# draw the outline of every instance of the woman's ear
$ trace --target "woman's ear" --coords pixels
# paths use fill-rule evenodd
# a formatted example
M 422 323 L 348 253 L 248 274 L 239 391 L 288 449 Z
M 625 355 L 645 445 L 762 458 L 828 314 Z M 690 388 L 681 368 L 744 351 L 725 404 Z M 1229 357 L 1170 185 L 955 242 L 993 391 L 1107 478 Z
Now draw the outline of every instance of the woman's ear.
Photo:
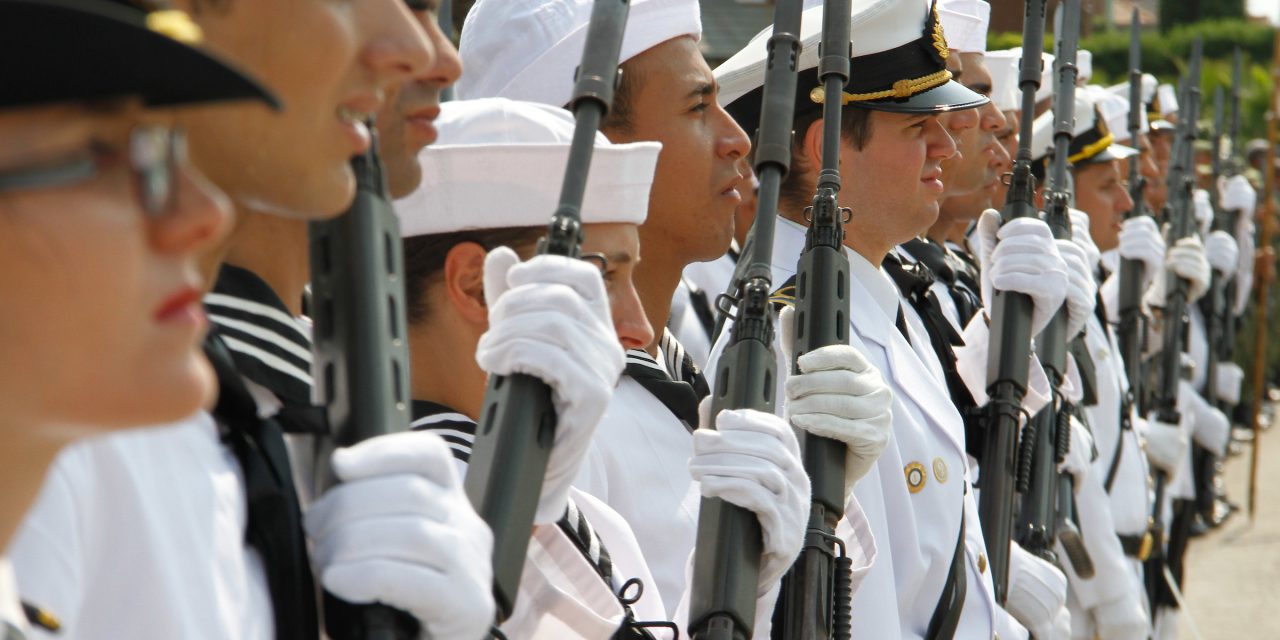
M 484 266 L 487 250 L 475 242 L 463 242 L 452 247 L 447 254 L 444 265 L 444 286 L 445 294 L 455 312 L 468 322 L 487 325 L 488 319 L 488 310 L 484 295 Z

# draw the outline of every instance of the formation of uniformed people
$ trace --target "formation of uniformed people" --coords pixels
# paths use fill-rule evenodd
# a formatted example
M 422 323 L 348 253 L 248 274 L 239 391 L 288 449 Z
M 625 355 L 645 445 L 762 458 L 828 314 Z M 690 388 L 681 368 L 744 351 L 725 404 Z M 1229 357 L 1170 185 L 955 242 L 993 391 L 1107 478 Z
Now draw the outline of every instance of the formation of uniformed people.
M 706 557 L 735 543 L 699 535 L 719 500 L 754 521 L 758 565 L 743 573 L 749 608 L 734 637 L 784 638 L 793 564 L 813 547 L 808 442 L 828 438 L 843 448 L 843 503 L 828 541 L 844 556 L 818 616 L 848 617 L 853 638 L 1175 638 L 1187 537 L 1215 519 L 1214 459 L 1225 455 L 1244 373 L 1224 358 L 1217 327 L 1244 314 L 1254 287 L 1254 186 L 1236 172 L 1179 201 L 1178 92 L 1144 76 L 1135 136 L 1128 86 L 1089 86 L 1089 52 L 1080 50 L 1065 187 L 1054 180 L 1054 60 L 1046 54 L 1032 129 L 1021 131 L 1020 50 L 986 51 L 990 7 L 984 0 L 853 0 L 849 79 L 840 97 L 839 167 L 824 166 L 823 1 L 786 2 L 799 14 L 792 121 L 763 124 L 774 32 L 767 28 L 715 70 L 703 58 L 697 0 L 630 0 L 618 57 L 619 81 L 595 138 L 575 136 L 576 85 L 598 0 L 477 0 L 466 17 L 457 49 L 438 25 L 437 0 L 351 0 L 345 3 L 245 0 L 0 0 L 0 255 L 0 347 L 9 356 L 0 384 L 8 421 L 0 566 L 0 638 L 338 638 L 378 636 L 376 603 L 393 610 L 391 636 L 445 639 L 694 638 L 709 597 L 696 578 Z M 347 214 L 363 178 L 352 158 L 378 156 L 399 230 L 404 305 L 373 338 L 408 350 L 407 424 L 341 447 L 320 396 L 334 374 L 319 364 L 312 283 L 313 224 Z M 465 482 L 492 431 L 494 381 L 529 375 L 548 389 L 555 430 L 540 432 L 546 471 L 513 470 L 537 489 L 514 594 L 495 593 L 495 538 Z M 1059 533 L 1042 549 L 985 530 L 981 506 L 1007 465 L 989 458 L 991 410 L 1058 417 Z M 836 343 L 799 353 L 813 198 L 838 171 L 847 312 Z M 739 277 L 755 258 L 754 229 L 767 216 L 770 334 L 776 373 L 759 392 L 777 403 L 717 411 L 746 302 Z M 1028 343 L 1021 397 L 1005 408 L 987 364 L 1012 342 L 1061 323 L 1068 339 L 1064 371 Z M 1181 325 L 1164 310 L 1185 300 L 1188 310 L 1173 411 L 1154 410 L 1129 372 L 1159 368 L 1163 335 Z M 1030 148 L 1035 209 L 1049 210 L 1064 187 L 1071 204 L 1065 234 L 1039 216 L 1001 217 L 1020 143 Z M 549 215 L 563 203 L 562 183 L 586 145 L 591 159 L 577 205 L 581 254 L 546 251 Z M 762 189 L 751 145 L 764 125 L 792 130 L 789 167 L 776 191 Z M 1126 363 L 1120 335 L 1127 307 L 1141 308 L 1143 364 Z M 1185 237 L 1171 237 L 1159 214 L 1180 205 L 1194 218 Z M 1025 327 L 1008 332 L 999 300 L 1026 298 Z M 1137 300 L 1122 290 L 1123 262 L 1144 266 Z M 1147 188 L 1130 191 L 1131 161 Z

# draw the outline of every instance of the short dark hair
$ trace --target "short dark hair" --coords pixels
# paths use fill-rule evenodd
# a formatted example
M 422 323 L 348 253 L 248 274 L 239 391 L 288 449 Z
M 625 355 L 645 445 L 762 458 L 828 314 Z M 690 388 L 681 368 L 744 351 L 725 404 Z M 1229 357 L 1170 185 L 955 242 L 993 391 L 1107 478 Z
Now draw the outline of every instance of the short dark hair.
M 814 195 L 814 187 L 811 180 L 805 180 L 800 176 L 815 172 L 816 168 L 808 166 L 797 143 L 792 148 L 791 168 L 780 187 L 780 209 L 787 210 L 808 207 Z M 854 107 L 847 107 L 842 110 L 841 125 L 841 138 L 858 150 L 862 150 L 870 140 L 872 129 L 871 110 Z M 804 135 L 813 124 L 821 120 L 821 109 L 810 111 L 796 118 L 793 129 L 797 140 L 803 139 Z
M 403 239 L 407 316 L 410 324 L 418 323 L 425 319 L 429 310 L 426 289 L 438 276 L 443 269 L 448 254 L 455 246 L 465 243 L 475 243 L 489 251 L 501 246 L 509 246 L 523 257 L 546 231 L 546 227 L 510 227 L 503 228 L 471 230 L 411 237 Z
M 634 125 L 634 101 L 641 85 L 642 79 L 640 72 L 632 62 L 633 58 L 622 63 L 619 68 L 619 78 L 610 109 L 600 126 L 601 130 L 611 129 L 624 134 L 630 134 Z

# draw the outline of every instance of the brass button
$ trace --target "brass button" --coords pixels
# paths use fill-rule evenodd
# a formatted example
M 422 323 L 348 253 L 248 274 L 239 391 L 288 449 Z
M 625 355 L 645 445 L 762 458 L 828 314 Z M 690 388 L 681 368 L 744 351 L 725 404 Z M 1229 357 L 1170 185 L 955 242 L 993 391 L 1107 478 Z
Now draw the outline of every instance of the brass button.
M 978 560 L 978 566 L 980 573 L 985 573 L 987 565 L 987 560 L 984 554 L 980 553 Z
M 924 466 L 918 462 L 912 462 L 904 467 L 905 476 L 908 487 L 910 493 L 915 494 L 922 490 L 926 482 L 927 477 L 927 473 Z
M 935 478 L 940 483 L 945 483 L 948 477 L 948 470 L 944 459 L 940 457 L 936 457 L 932 462 L 932 466 Z

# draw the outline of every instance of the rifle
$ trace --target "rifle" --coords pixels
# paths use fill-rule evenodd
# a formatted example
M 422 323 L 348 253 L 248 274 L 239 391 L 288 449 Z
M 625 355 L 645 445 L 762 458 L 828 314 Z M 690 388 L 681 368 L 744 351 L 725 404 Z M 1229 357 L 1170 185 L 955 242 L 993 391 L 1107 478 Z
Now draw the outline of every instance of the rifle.
M 1119 271 L 1119 324 L 1116 329 L 1119 348 L 1123 359 L 1130 389 L 1129 394 L 1130 403 L 1145 397 L 1143 391 L 1142 355 L 1147 333 L 1146 319 L 1141 310 L 1145 266 L 1141 260 L 1121 259 Z M 1132 14 L 1129 59 L 1129 101 L 1128 128 L 1135 145 L 1141 132 L 1141 114 L 1145 106 L 1142 100 L 1142 87 L 1140 23 L 1136 6 Z M 1146 179 L 1140 173 L 1140 154 L 1129 158 L 1129 188 L 1134 207 L 1125 216 L 1126 220 L 1147 214 L 1145 200 Z
M 1030 321 L 1033 309 L 1032 300 L 1025 294 L 997 291 L 992 302 L 991 334 L 1000 338 L 991 342 L 988 366 L 988 392 L 990 400 L 984 411 L 987 435 L 981 462 L 979 518 L 986 538 L 995 595 L 1003 605 L 1007 595 L 1010 541 L 1012 536 L 1015 481 L 1029 480 L 1015 466 L 1015 442 L 1024 411 L 1021 404 L 1027 388 L 1028 363 L 1031 352 Z M 1018 218 L 1036 216 L 1034 179 L 1031 173 L 1032 158 L 1030 133 L 1033 129 L 1036 93 L 1040 85 L 1045 24 L 1046 0 L 1027 0 L 1024 18 L 1019 85 L 1021 93 L 1021 136 L 1001 217 L 1005 223 Z
M 825 0 L 818 77 L 823 89 L 823 157 L 815 195 L 808 210 L 810 223 L 796 273 L 795 357 L 832 344 L 848 344 L 849 301 L 848 297 L 849 265 L 843 245 L 843 223 L 850 213 L 839 205 L 842 95 L 850 75 L 851 42 L 850 0 Z M 848 639 L 850 634 L 851 567 L 834 532 L 847 500 L 845 481 L 846 445 L 842 442 L 798 432 L 812 493 L 811 507 L 803 552 L 783 580 L 778 612 L 781 617 L 774 629 L 783 638 Z M 841 547 L 840 559 L 836 557 L 836 545 Z M 793 373 L 799 373 L 798 365 L 793 365 Z
M 1029 551 L 1050 562 L 1058 562 L 1051 545 L 1059 537 L 1077 574 L 1085 578 L 1093 576 L 1094 568 L 1074 523 L 1072 477 L 1067 473 L 1059 474 L 1058 465 L 1064 460 L 1070 445 L 1070 416 L 1074 409 L 1055 392 L 1066 376 L 1067 342 L 1078 337 L 1067 335 L 1067 310 L 1063 305 L 1036 339 L 1036 350 L 1057 401 L 1040 412 L 1024 427 L 1019 454 L 1020 464 L 1028 469 L 1026 487 L 1019 487 L 1023 499 L 1019 514 L 1017 542 Z M 1080 0 L 1065 0 L 1059 7 L 1055 30 L 1057 37 L 1055 59 L 1057 85 L 1054 97 L 1054 150 L 1045 188 L 1046 218 L 1055 238 L 1070 240 L 1073 235 L 1068 210 L 1072 192 L 1068 180 L 1068 157 L 1074 130 L 1075 85 L 1078 74 L 1076 63 L 1080 15 Z
M 553 443 L 557 420 L 548 384 L 526 373 L 489 377 L 470 464 L 464 483 L 468 497 L 494 533 L 494 593 L 500 622 L 512 613 L 533 527 L 534 516 Z M 628 0 L 594 0 L 582 59 L 570 105 L 575 115 L 575 127 L 559 201 L 546 235 L 538 242 L 537 253 L 578 258 L 582 244 L 581 209 L 597 131 L 611 104 L 624 30 L 629 9 Z
M 790 167 L 793 120 L 797 81 L 797 62 L 800 54 L 801 0 L 779 0 L 775 5 L 773 31 L 769 39 L 758 139 L 754 152 L 754 168 L 760 182 L 756 215 L 739 264 L 746 263 L 744 275 L 733 284 L 739 294 L 734 303 L 737 309 L 728 344 L 717 364 L 716 386 L 711 395 L 711 416 L 725 409 L 749 408 L 773 413 L 776 372 L 773 319 L 769 300 L 772 290 L 772 257 L 775 220 L 782 181 Z M 755 617 L 758 575 L 763 543 L 758 518 L 749 511 L 719 499 L 703 498 L 700 507 L 691 586 L 689 635 L 696 640 L 745 640 L 752 637 Z
M 1170 197 L 1164 212 L 1169 225 L 1166 240 L 1169 248 L 1194 232 L 1195 217 L 1193 209 L 1194 171 L 1194 145 L 1200 98 L 1199 86 L 1202 44 L 1198 35 L 1193 44 L 1189 74 L 1184 80 L 1183 113 L 1179 113 L 1168 181 Z M 1181 355 L 1185 346 L 1185 336 L 1188 320 L 1186 314 L 1189 283 L 1171 272 L 1167 274 L 1166 301 L 1163 313 L 1162 348 L 1158 359 L 1157 378 L 1152 401 L 1157 419 L 1162 423 L 1177 425 L 1181 417 L 1177 406 L 1179 382 L 1181 378 Z M 1153 610 L 1159 603 L 1154 600 L 1163 577 L 1165 532 L 1162 517 L 1162 506 L 1167 478 L 1162 470 L 1154 469 L 1155 501 L 1152 517 L 1154 545 L 1146 572 Z
M 337 482 L 329 465 L 334 448 L 349 446 L 378 435 L 409 430 L 409 369 L 405 321 L 403 259 L 398 220 L 389 203 L 374 123 L 368 122 L 372 140 L 368 152 L 351 160 L 356 180 L 356 196 L 348 212 L 334 219 L 309 224 L 315 384 L 315 397 L 325 405 L 332 438 L 320 438 L 316 461 L 316 482 L 323 490 Z M 419 622 L 408 614 L 384 605 L 351 605 L 325 595 L 325 617 L 327 635 L 336 639 L 417 639 Z

